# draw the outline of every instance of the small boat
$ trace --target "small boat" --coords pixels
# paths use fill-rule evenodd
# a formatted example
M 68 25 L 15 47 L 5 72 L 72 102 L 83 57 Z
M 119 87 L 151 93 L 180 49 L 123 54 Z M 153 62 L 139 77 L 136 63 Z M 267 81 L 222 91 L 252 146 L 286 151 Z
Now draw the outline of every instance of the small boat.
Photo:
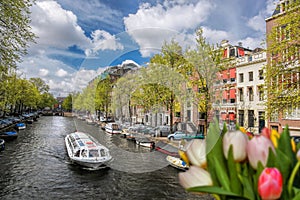
M 151 148 L 151 149 L 155 148 L 155 142 L 150 140 L 147 138 L 135 138 L 135 141 L 137 145 L 144 147 Z
M 108 166 L 108 165 L 112 160 L 112 156 L 111 156 L 109 151 L 106 147 L 99 143 L 91 136 L 85 133 L 81 132 L 73 132 L 75 133 L 68 134 L 65 138 L 65 143 L 68 155 L 72 162 L 76 163 L 82 166 L 94 169 L 98 169 L 103 168 Z
M 4 150 L 5 148 L 5 140 L 4 139 L 0 139 L 0 152 Z
M 107 123 L 105 126 L 105 131 L 112 134 L 121 134 L 122 132 L 122 131 L 117 123 Z
M 175 157 L 168 155 L 166 158 L 167 162 L 172 166 L 178 169 L 183 170 L 187 170 L 189 167 L 184 161 L 177 157 Z
M 0 132 L 0 139 L 8 140 L 12 140 L 17 138 L 18 136 L 18 135 L 17 131 L 16 131 L 12 129 L 13 130 L 5 130 Z
M 21 122 L 19 123 L 18 123 L 15 125 L 18 130 L 22 130 L 26 128 L 26 124 Z

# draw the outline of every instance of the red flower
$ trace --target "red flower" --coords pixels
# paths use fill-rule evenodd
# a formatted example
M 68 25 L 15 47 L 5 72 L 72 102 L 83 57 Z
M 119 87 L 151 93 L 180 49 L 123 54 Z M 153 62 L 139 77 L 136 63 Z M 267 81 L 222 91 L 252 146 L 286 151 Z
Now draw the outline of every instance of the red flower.
M 258 190 L 260 197 L 261 195 L 262 200 L 270 200 L 279 199 L 281 195 L 282 191 L 283 178 L 280 172 L 277 168 L 265 168 L 260 175 L 258 182 Z

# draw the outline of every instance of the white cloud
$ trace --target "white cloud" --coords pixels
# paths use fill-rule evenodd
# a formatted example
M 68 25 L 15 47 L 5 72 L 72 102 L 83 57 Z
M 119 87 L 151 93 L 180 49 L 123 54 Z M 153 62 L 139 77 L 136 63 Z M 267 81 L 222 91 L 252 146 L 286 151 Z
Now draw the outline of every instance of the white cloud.
M 68 72 L 62 69 L 59 69 L 56 73 L 57 76 L 60 77 L 65 77 L 68 73 Z
M 38 75 L 44 77 L 48 75 L 49 74 L 49 70 L 45 69 L 39 69 L 39 71 Z
M 256 31 L 259 31 L 263 33 L 265 32 L 265 18 L 262 16 L 264 16 L 261 12 L 260 14 L 255 16 L 248 20 L 247 25 Z
M 262 34 L 265 33 L 266 29 L 266 24 L 265 19 L 271 16 L 275 9 L 276 5 L 275 5 L 273 0 L 268 0 L 266 3 L 266 8 L 260 11 L 258 15 L 254 16 L 248 20 L 247 25 L 252 28 L 252 29 L 256 31 L 260 31 Z
M 202 27 L 203 31 L 203 35 L 209 42 L 214 44 L 219 43 L 224 39 L 231 39 L 232 36 L 228 32 L 221 30 L 213 30 L 208 27 Z
M 85 52 L 87 56 L 91 56 L 97 54 L 98 51 L 101 50 L 123 50 L 124 48 L 121 43 L 119 43 L 115 36 L 114 36 L 107 32 L 102 30 L 97 30 L 91 33 L 92 40 L 92 46 L 94 46 L 90 49 L 87 49 Z
M 32 21 L 31 24 L 33 32 L 38 36 L 37 43 L 38 46 L 61 48 L 65 49 L 71 46 L 76 45 L 82 48 L 89 47 L 90 41 L 84 34 L 84 32 L 81 28 L 77 23 L 77 17 L 70 11 L 65 10 L 55 1 L 37 1 L 35 5 L 31 9 L 32 12 L 31 17 Z
M 183 1 L 170 2 L 165 0 L 163 5 L 158 4 L 152 7 L 149 3 L 145 3 L 140 6 L 138 11 L 134 14 L 129 14 L 129 16 L 124 18 L 125 29 L 133 39 L 137 42 L 141 49 L 142 56 L 149 56 L 151 53 L 151 47 L 154 50 L 160 49 L 162 45 L 165 40 L 169 41 L 172 38 L 177 38 L 175 37 L 184 38 L 184 37 L 189 38 L 189 36 L 182 36 L 191 30 L 194 31 L 202 22 L 206 20 L 211 11 L 214 6 L 210 1 L 200 0 L 195 4 L 191 3 L 187 3 L 183 4 Z

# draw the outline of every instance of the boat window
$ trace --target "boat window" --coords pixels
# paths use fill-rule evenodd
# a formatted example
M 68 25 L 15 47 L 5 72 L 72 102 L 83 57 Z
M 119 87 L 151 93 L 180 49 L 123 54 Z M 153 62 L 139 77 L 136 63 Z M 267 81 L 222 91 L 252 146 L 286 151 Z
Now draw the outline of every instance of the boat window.
M 106 156 L 105 151 L 106 150 L 102 149 L 100 151 L 101 157 L 102 157 Z
M 118 130 L 119 128 L 117 124 L 112 124 L 112 129 L 114 130 Z
M 81 152 L 81 156 L 83 157 L 87 157 L 87 150 L 83 149 Z
M 78 157 L 79 157 L 79 155 L 80 151 L 78 151 L 80 150 L 76 151 L 75 156 Z
M 89 150 L 89 157 L 99 157 L 99 153 L 98 150 Z

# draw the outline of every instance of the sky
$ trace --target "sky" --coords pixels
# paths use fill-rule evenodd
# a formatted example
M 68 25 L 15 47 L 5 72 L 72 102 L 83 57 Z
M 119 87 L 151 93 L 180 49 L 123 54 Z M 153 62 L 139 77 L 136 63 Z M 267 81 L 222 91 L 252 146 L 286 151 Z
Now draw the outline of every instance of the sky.
M 231 45 L 236 45 L 241 41 L 243 46 L 252 49 L 265 46 L 260 45 L 265 38 L 265 19 L 271 16 L 275 8 L 275 0 L 152 0 L 37 0 L 31 8 L 31 23 L 32 31 L 37 35 L 36 42 L 29 45 L 28 53 L 18 65 L 21 76 L 26 78 L 39 77 L 45 81 L 50 87 L 50 92 L 55 96 L 67 96 L 70 92 L 79 91 L 86 87 L 87 83 L 109 67 L 119 64 L 126 60 L 132 60 L 140 65 L 145 66 L 151 57 L 160 51 L 163 42 L 175 39 L 184 49 L 195 45 L 195 32 L 198 28 L 202 28 L 207 41 L 213 44 L 219 43 L 226 38 Z

